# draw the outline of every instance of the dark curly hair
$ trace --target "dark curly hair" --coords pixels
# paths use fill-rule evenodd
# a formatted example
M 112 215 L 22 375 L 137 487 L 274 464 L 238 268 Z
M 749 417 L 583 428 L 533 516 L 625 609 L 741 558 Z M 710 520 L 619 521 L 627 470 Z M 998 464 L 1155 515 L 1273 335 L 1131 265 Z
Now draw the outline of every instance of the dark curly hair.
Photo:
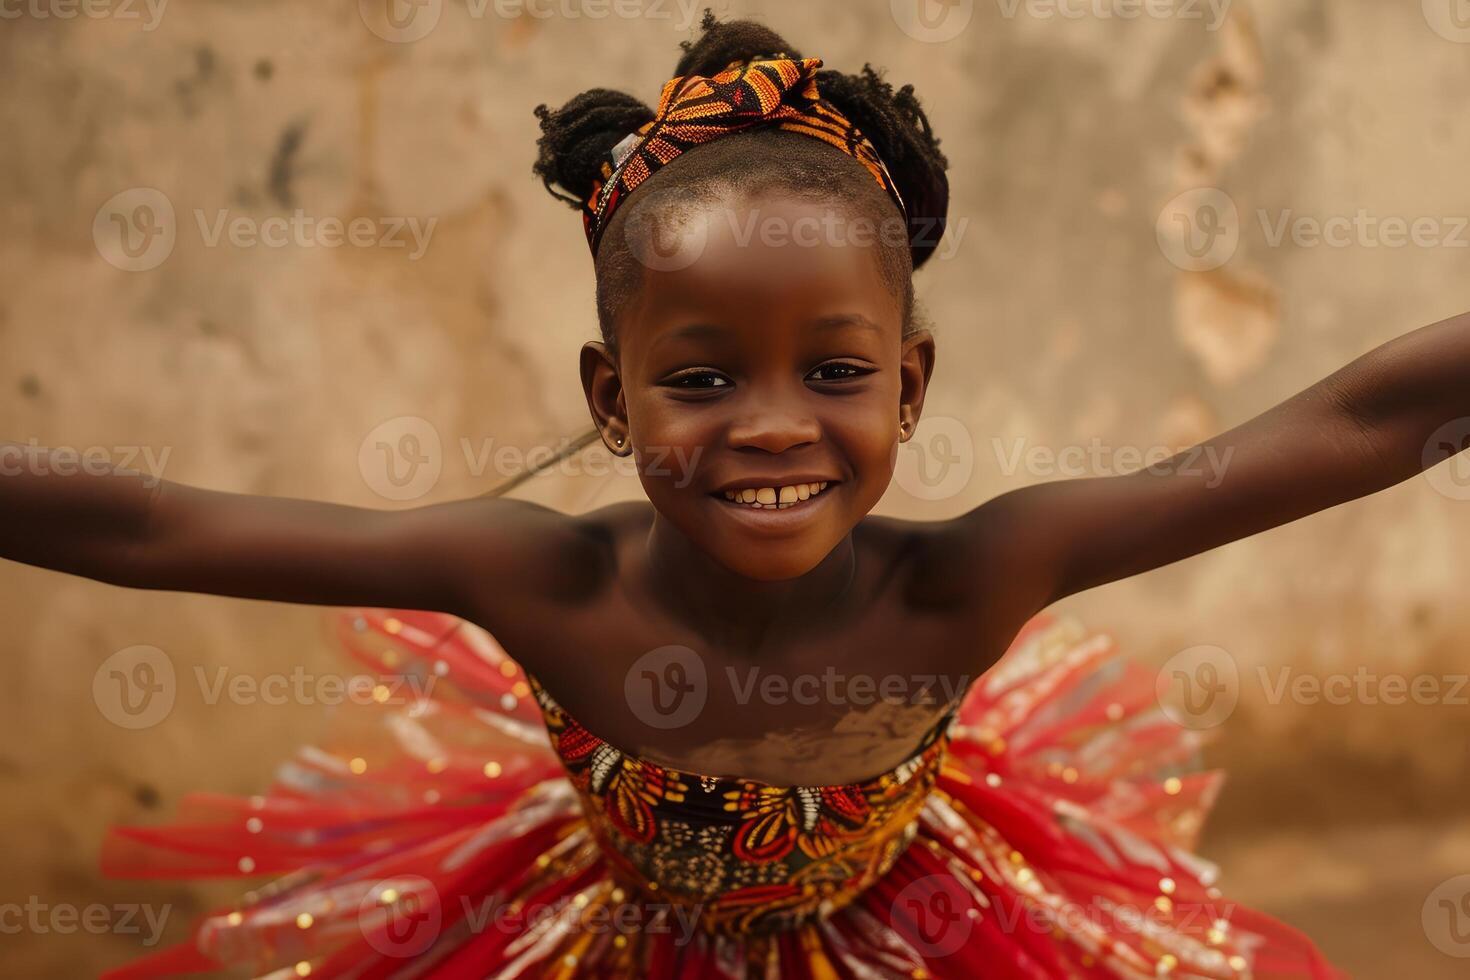
M 643 270 L 618 228 L 652 200 L 670 207 L 656 187 L 677 187 L 679 203 L 691 203 L 731 192 L 753 192 L 777 188 L 805 197 L 837 202 L 847 211 L 878 223 L 902 218 L 896 204 L 859 162 L 809 137 L 768 126 L 729 134 L 695 148 L 649 178 L 614 215 L 599 247 L 596 263 L 598 317 L 603 340 L 613 347 L 618 313 L 640 284 Z M 896 90 L 869 64 L 857 75 L 823 68 L 816 76 L 819 91 L 866 135 L 881 156 L 909 209 L 909 240 L 917 243 L 925 235 L 930 247 L 919 256 L 922 263 L 942 233 L 948 190 L 945 174 L 948 165 L 911 85 Z M 534 171 L 552 195 L 579 210 L 591 193 L 604 159 L 617 142 L 654 117 L 654 110 L 631 95 L 599 87 L 579 94 L 554 112 L 542 103 L 534 109 L 542 129 Z M 706 8 L 698 40 L 684 42 L 674 75 L 714 75 L 732 63 L 760 57 L 804 57 L 769 27 L 749 20 L 721 22 Z M 883 278 L 900 299 L 905 335 L 916 329 L 912 279 L 916 252 L 887 234 L 878 241 Z

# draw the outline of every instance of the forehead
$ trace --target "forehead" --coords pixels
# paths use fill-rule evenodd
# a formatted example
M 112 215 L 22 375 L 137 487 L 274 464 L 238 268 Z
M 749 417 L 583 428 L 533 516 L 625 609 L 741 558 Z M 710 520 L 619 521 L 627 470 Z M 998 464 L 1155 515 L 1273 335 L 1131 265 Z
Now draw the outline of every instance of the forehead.
M 898 336 L 901 331 L 901 302 L 883 276 L 881 222 L 852 213 L 834 202 L 811 200 L 777 192 L 753 197 L 729 197 L 686 204 L 669 211 L 645 211 L 625 228 L 629 249 L 641 266 L 642 282 L 618 327 L 621 344 L 651 342 L 665 331 L 697 322 L 732 324 L 781 322 L 813 324 L 839 314 L 857 314 Z

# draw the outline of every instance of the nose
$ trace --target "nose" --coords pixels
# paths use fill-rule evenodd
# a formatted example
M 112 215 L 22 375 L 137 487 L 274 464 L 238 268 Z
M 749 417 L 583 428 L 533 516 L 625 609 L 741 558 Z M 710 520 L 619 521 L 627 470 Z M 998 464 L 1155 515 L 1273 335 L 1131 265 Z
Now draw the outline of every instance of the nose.
M 767 389 L 763 391 L 750 391 L 727 430 L 727 444 L 733 449 L 755 449 L 774 454 L 819 441 L 822 427 L 799 394 L 781 394 Z

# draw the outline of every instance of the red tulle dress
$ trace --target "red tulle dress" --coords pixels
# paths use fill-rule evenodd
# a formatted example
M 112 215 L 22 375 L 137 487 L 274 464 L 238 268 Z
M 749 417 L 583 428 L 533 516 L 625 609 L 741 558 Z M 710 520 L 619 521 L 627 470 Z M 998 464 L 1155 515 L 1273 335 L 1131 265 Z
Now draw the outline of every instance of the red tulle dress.
M 624 753 L 578 724 L 481 629 L 442 614 L 352 609 L 338 621 L 347 648 L 381 681 L 366 702 L 335 719 L 333 742 L 306 748 L 281 769 L 268 793 L 246 799 L 191 794 L 173 826 L 114 828 L 102 851 L 104 872 L 121 878 L 236 877 L 252 882 L 239 903 L 196 922 L 191 939 L 104 975 L 116 979 L 207 972 L 270 977 L 401 978 L 650 977 L 659 978 L 1211 978 L 1340 977 L 1308 939 L 1278 921 L 1231 903 L 1215 888 L 1216 869 L 1191 851 L 1222 776 L 1191 771 L 1202 735 L 1175 724 L 1159 709 L 1152 676 L 1070 618 L 1037 617 L 902 765 L 859 784 L 794 788 L 676 771 Z

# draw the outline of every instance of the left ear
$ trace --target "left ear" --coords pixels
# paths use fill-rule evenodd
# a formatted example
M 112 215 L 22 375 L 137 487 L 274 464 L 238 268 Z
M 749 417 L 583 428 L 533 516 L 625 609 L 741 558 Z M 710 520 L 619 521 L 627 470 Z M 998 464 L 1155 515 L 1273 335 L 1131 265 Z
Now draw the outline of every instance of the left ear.
M 925 396 L 935 361 L 936 347 L 932 333 L 926 329 L 921 329 L 906 337 L 902 344 L 900 367 L 901 386 L 899 404 L 899 441 L 905 441 L 913 435 L 921 414 Z

